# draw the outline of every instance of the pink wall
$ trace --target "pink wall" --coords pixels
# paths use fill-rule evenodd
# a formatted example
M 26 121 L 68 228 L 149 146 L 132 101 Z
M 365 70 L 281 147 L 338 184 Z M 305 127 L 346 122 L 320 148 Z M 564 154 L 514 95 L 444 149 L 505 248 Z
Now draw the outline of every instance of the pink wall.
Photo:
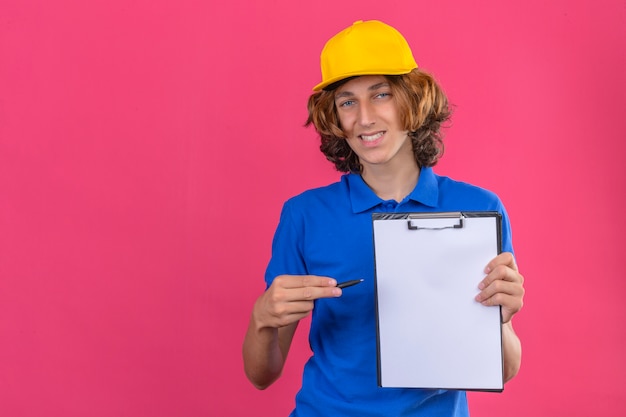
M 447 134 L 447 152 L 437 172 L 488 187 L 500 194 L 511 214 L 518 260 L 527 280 L 526 305 L 515 321 L 525 347 L 522 373 L 500 394 L 470 394 L 472 416 L 625 416 L 626 286 L 622 271 L 626 220 L 622 213 L 625 201 L 626 9 L 622 0 L 490 2 L 442 1 L 343 1 L 156 1 L 2 0 L 0 8 L 0 414 L 10 416 L 206 416 L 285 415 L 290 410 L 307 350 L 305 332 L 300 332 L 283 378 L 266 392 L 256 392 L 244 378 L 239 350 L 252 304 L 264 286 L 262 278 L 282 201 L 297 192 L 335 180 L 338 176 L 318 152 L 314 132 L 303 128 L 306 98 L 318 78 L 318 54 L 326 38 L 358 19 L 380 19 L 398 27 L 408 37 L 420 65 L 436 74 L 456 106 L 454 124 Z

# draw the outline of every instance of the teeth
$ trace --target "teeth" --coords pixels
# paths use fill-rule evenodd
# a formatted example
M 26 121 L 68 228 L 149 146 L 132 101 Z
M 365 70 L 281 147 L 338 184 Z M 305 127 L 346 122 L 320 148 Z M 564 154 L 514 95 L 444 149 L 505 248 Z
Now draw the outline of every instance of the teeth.
M 361 135 L 361 139 L 368 142 L 376 140 L 383 136 L 383 132 L 380 132 L 373 135 Z

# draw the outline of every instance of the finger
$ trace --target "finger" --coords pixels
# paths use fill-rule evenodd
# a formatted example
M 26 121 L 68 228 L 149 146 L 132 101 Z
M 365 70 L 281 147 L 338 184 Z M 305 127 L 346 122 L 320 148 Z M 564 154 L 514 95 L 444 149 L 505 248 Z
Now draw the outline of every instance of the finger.
M 509 267 L 517 272 L 518 268 L 515 259 L 512 253 L 508 252 L 503 252 L 495 257 L 489 262 L 485 268 L 485 273 L 489 274 L 492 271 L 496 268 L 501 265 Z
M 267 314 L 270 316 L 266 319 L 269 324 L 271 322 L 270 327 L 282 327 L 302 319 L 310 314 L 314 307 L 314 299 L 308 300 L 301 300 L 287 301 L 283 300 L 278 303 L 269 303 Z M 289 290 L 289 292 L 295 292 L 299 290 Z M 341 289 L 334 288 L 335 290 L 341 292 Z M 338 295 L 332 295 L 335 297 Z
M 294 301 L 292 302 L 282 303 L 278 305 L 275 305 L 271 313 L 274 317 L 286 317 L 296 315 L 305 315 L 312 311 L 314 307 L 314 303 L 311 301 Z
M 499 305 L 510 310 L 514 310 L 521 305 L 521 298 L 517 296 L 499 292 L 481 301 L 481 304 L 487 306 L 495 306 Z
M 523 276 L 516 270 L 504 265 L 498 265 L 485 276 L 481 282 L 479 283 L 478 288 L 482 290 L 493 283 L 499 280 L 520 284 L 523 284 L 524 280 Z
M 342 295 L 342 289 L 335 286 L 329 287 L 323 287 L 307 286 L 305 287 L 292 289 L 293 293 L 299 295 L 293 300 L 314 300 L 322 298 L 331 298 L 338 297 Z
M 297 302 L 281 303 L 280 305 L 276 305 L 268 312 L 270 317 L 267 322 L 270 323 L 270 327 L 283 327 L 298 321 L 309 315 L 312 310 L 314 305 L 310 300 L 309 302 Z
M 292 288 L 315 287 L 334 287 L 338 284 L 334 278 L 312 275 L 282 275 L 277 277 L 276 277 L 274 281 L 278 281 L 276 284 L 283 288 Z
M 512 316 L 518 312 L 523 306 L 523 301 L 521 297 L 509 295 L 504 293 L 498 293 L 480 303 L 485 306 L 496 306 L 500 305 L 502 308 L 502 322 L 506 323 L 511 320 Z
M 504 280 L 495 280 L 481 290 L 481 292 L 474 298 L 478 301 L 481 302 L 499 293 L 519 297 L 523 297 L 524 293 L 523 286 L 518 282 L 512 282 Z
M 286 303 L 292 303 L 300 301 L 307 301 L 311 302 L 321 298 L 327 298 L 338 297 L 342 295 L 342 290 L 335 286 L 319 287 L 311 286 L 288 288 L 282 287 L 279 282 L 275 287 L 274 285 L 267 291 L 266 295 L 270 304 L 276 306 Z

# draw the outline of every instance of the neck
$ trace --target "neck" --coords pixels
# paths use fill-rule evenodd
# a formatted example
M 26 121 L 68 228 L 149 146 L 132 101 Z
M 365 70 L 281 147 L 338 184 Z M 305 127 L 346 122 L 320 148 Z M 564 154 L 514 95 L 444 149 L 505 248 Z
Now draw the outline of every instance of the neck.
M 414 189 L 418 181 L 420 170 L 415 161 L 413 159 L 413 163 L 405 164 L 393 170 L 386 169 L 383 167 L 374 167 L 370 166 L 364 169 L 362 174 L 362 178 L 375 193 L 383 200 L 393 200 L 400 202 Z

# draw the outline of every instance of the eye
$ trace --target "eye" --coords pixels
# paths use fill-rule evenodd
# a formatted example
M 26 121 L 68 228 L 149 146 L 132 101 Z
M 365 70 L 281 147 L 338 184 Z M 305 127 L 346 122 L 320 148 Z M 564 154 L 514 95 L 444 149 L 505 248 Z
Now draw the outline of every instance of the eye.
M 347 100 L 340 103 L 339 102 L 339 107 L 343 107 L 344 108 L 352 106 L 355 102 L 352 100 Z
M 392 95 L 388 92 L 383 92 L 378 94 L 374 97 L 377 98 L 385 98 L 390 96 Z

